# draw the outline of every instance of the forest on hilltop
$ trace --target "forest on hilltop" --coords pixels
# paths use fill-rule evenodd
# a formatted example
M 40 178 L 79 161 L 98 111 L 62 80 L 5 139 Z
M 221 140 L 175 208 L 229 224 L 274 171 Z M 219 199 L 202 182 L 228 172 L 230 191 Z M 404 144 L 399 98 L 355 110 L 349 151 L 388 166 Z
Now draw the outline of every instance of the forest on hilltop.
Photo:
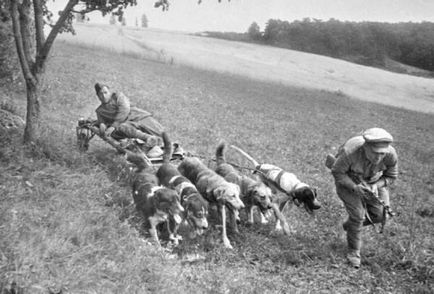
M 291 22 L 275 19 L 270 19 L 262 32 L 257 22 L 253 22 L 245 33 L 229 33 L 207 32 L 207 36 L 240 41 L 253 42 L 338 58 L 365 65 L 383 67 L 388 57 L 389 58 L 404 64 L 430 71 L 434 71 L 434 23 L 429 22 L 413 23 L 351 22 L 332 19 L 325 21 L 317 19 L 306 18 Z

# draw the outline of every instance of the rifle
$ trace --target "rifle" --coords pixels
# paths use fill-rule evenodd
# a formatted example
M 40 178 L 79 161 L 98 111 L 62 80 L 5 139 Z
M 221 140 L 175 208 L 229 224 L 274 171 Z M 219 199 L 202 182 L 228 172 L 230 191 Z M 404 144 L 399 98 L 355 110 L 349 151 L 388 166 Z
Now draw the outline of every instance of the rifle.
M 378 233 L 383 233 L 385 224 L 386 224 L 387 216 L 392 217 L 396 216 L 396 213 L 391 209 L 389 205 L 385 204 L 383 200 L 379 198 L 378 191 L 377 189 L 373 189 L 372 186 L 362 179 L 361 180 L 358 176 L 357 178 L 352 180 L 357 184 L 360 184 L 368 189 L 363 190 L 365 191 L 364 195 L 362 195 L 362 202 L 365 208 L 365 210 L 366 218 L 371 225 L 376 229 L 375 225 L 369 215 L 366 205 L 366 201 L 375 202 L 383 206 L 383 214 L 380 231 L 379 229 Z

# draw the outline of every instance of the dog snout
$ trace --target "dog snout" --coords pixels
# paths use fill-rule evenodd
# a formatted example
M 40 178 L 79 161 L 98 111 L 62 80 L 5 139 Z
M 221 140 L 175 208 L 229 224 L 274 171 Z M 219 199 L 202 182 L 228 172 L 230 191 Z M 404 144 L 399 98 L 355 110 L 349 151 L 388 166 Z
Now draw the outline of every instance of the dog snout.
M 245 206 L 243 202 L 242 203 L 241 199 L 238 198 L 237 201 L 237 207 L 235 208 L 240 209 L 245 208 Z
M 316 210 L 320 209 L 321 207 L 321 206 L 320 202 L 316 199 L 314 199 L 311 204 L 310 207 L 311 209 Z
M 207 229 L 208 227 L 208 222 L 206 218 L 204 218 L 201 223 L 201 224 L 200 228 L 203 229 Z
M 207 228 L 208 230 L 208 222 L 206 218 L 207 217 L 197 218 L 191 215 L 190 220 L 191 218 L 190 223 L 192 223 L 194 229 L 197 235 L 202 235 Z

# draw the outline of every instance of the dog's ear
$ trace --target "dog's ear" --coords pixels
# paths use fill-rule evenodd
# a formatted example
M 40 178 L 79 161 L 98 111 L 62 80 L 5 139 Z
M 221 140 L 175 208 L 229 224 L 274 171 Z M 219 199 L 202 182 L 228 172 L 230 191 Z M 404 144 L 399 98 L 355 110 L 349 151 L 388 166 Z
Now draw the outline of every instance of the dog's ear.
M 305 202 L 306 198 L 306 190 L 304 189 L 297 189 L 297 190 L 288 194 L 287 195 L 293 199 L 293 201 L 296 206 L 300 206 L 301 204 Z
M 296 198 L 294 198 L 294 202 L 296 206 L 300 206 L 301 204 L 301 203 L 300 199 Z
M 224 197 L 225 193 L 225 189 L 223 187 L 219 187 L 213 190 L 213 195 L 216 199 L 217 201 L 221 201 Z
M 153 207 L 157 209 L 159 208 L 160 204 L 160 202 L 159 191 L 155 191 L 151 197 L 151 202 Z

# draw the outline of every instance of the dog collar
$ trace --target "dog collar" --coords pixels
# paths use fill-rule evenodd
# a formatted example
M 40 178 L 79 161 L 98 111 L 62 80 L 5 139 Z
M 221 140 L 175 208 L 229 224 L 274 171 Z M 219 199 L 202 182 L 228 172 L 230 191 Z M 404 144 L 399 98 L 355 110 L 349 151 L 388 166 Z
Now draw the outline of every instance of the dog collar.
M 176 186 L 175 190 L 176 190 L 183 201 L 187 200 L 188 199 L 188 195 L 186 198 L 182 199 L 182 194 L 184 189 L 188 187 L 191 187 L 195 189 L 197 188 L 191 183 L 189 182 L 182 182 L 182 183 L 177 186 Z
M 155 192 L 159 190 L 165 188 L 162 186 L 155 186 L 154 188 L 153 186 L 150 192 L 149 197 L 153 197 L 155 194 Z
M 181 175 L 177 175 L 173 177 L 169 180 L 168 185 L 171 186 L 178 178 L 183 177 Z
M 293 190 L 300 189 L 300 188 L 309 187 L 308 185 L 302 182 L 300 182 L 296 184 L 295 185 Z

